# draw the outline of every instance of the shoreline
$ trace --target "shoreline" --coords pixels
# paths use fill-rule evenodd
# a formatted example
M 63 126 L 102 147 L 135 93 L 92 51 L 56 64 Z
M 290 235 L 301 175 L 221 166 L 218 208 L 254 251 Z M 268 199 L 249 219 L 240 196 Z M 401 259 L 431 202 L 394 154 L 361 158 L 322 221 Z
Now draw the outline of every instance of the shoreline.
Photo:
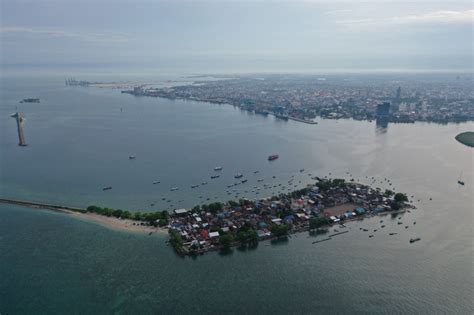
M 65 206 L 47 204 L 20 200 L 0 198 L 0 203 L 13 205 L 36 209 L 46 210 L 59 212 L 71 215 L 77 219 L 99 225 L 106 228 L 123 231 L 139 233 L 159 233 L 164 235 L 168 233 L 167 229 L 145 225 L 140 225 L 137 221 L 126 219 L 122 219 L 100 215 L 95 213 L 89 212 L 85 209 Z

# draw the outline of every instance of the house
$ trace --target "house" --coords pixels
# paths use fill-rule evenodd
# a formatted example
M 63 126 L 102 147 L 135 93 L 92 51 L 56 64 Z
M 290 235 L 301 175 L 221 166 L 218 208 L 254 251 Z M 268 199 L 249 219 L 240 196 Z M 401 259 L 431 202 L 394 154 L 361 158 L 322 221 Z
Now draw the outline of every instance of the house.
M 215 231 L 217 232 L 211 232 L 210 231 L 209 236 L 211 239 L 214 238 L 219 237 L 220 236 L 219 232 Z

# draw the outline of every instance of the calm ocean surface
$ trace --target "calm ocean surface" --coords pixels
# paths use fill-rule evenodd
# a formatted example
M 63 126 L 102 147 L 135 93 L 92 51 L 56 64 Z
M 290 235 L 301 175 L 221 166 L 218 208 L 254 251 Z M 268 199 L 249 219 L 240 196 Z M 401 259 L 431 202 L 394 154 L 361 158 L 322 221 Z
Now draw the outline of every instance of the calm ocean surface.
M 370 185 L 372 176 L 379 180 L 373 186 L 394 189 L 412 195 L 418 209 L 403 216 L 399 226 L 395 217 L 375 218 L 347 224 L 350 232 L 313 246 L 314 237 L 301 233 L 282 243 L 263 242 L 254 250 L 223 255 L 212 253 L 194 259 L 177 257 L 165 243 L 166 236 L 119 232 L 61 214 L 0 204 L 0 314 L 124 313 L 371 313 L 375 314 L 414 313 L 469 314 L 473 312 L 473 149 L 455 142 L 454 135 L 474 128 L 474 123 L 442 125 L 425 123 L 388 125 L 386 129 L 377 128 L 374 122 L 321 120 L 317 126 L 290 121 L 286 122 L 241 111 L 231 106 L 153 98 L 138 98 L 110 89 L 65 87 L 62 78 L 2 78 L 0 113 L 0 196 L 83 207 L 93 204 L 132 210 L 163 210 L 243 197 L 264 197 L 280 191 L 293 174 L 299 188 L 312 181 L 309 175 L 354 178 Z M 17 146 L 16 122 L 9 116 L 18 110 L 26 115 L 25 134 L 28 147 Z M 226 186 L 235 182 L 234 174 L 241 172 L 249 181 L 228 195 Z M 29 97 L 41 97 L 41 104 L 18 104 L 19 100 Z M 211 180 L 216 165 L 224 168 L 219 179 Z M 379 229 L 371 239 L 360 228 Z M 279 160 L 269 163 L 266 158 L 273 153 L 281 155 Z M 266 191 L 258 178 L 275 187 Z M 193 189 L 189 187 L 204 181 L 210 184 Z M 411 237 L 422 237 L 420 242 L 408 244 Z M 466 186 L 456 184 L 461 173 Z M 112 186 L 113 190 L 102 192 L 103 186 Z M 254 186 L 262 187 L 257 196 Z M 387 228 L 380 229 L 381 218 Z M 170 187 L 180 187 L 172 193 Z M 384 178 L 391 179 L 390 187 Z

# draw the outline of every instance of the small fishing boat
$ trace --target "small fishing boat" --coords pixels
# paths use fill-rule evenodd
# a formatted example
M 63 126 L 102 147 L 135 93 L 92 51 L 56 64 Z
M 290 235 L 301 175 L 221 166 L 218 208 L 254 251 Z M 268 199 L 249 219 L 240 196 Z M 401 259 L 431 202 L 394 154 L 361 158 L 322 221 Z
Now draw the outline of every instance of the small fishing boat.
M 234 178 L 239 179 L 237 178 L 242 178 L 243 176 L 243 174 L 239 173 L 235 175 Z
M 279 158 L 279 155 L 275 154 L 273 154 L 268 157 L 268 161 L 273 161 Z
M 215 175 L 211 176 L 211 179 L 215 179 L 221 177 L 218 175 Z
M 411 238 L 409 242 L 412 243 L 416 242 L 422 239 L 418 237 L 419 238 Z
M 111 186 L 106 186 L 108 187 L 104 187 L 102 190 L 104 191 L 113 189 L 112 188 Z
M 178 187 L 173 187 L 169 190 L 174 191 L 175 191 L 179 189 Z
M 159 184 L 161 182 L 159 181 L 155 181 L 151 184 L 156 185 L 154 184 Z
M 129 158 L 131 160 L 135 159 L 136 157 L 134 155 L 130 155 Z
M 214 168 L 214 171 L 221 171 L 223 168 L 224 167 L 218 166 Z

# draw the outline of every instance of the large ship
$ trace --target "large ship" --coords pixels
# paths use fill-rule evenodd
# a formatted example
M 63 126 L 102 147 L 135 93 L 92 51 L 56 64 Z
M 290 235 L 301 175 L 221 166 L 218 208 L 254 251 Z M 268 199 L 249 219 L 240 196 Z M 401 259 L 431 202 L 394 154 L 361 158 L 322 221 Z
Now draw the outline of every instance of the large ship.
M 275 160 L 279 158 L 279 155 L 275 154 L 273 154 L 269 156 L 268 159 L 270 161 L 271 161 Z

